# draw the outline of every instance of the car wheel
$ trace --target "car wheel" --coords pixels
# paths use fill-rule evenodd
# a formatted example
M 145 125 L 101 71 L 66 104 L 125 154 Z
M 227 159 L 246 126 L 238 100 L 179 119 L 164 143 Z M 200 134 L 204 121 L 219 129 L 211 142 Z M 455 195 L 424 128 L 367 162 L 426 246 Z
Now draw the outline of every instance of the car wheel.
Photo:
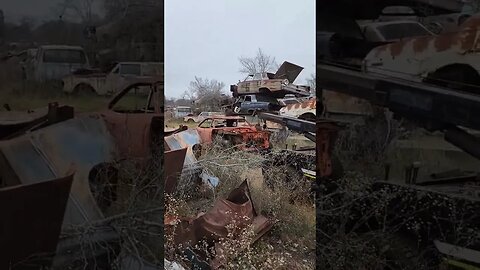
M 241 108 L 239 106 L 235 106 L 233 110 L 234 112 L 238 114 L 239 113 L 240 113 Z

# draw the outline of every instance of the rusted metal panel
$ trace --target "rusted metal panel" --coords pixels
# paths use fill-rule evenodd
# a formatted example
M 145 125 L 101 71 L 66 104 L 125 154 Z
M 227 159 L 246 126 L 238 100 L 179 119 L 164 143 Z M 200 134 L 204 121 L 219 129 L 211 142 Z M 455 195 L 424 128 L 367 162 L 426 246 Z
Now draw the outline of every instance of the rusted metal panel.
M 39 269 L 41 265 L 48 267 L 51 265 L 51 256 L 46 256 L 55 252 L 60 232 L 73 178 L 73 174 L 65 177 L 60 178 L 27 185 L 22 185 L 0 189 L 0 213 L 2 218 L 0 220 L 0 269 L 9 269 L 11 265 L 13 269 Z
M 193 152 L 192 146 L 197 144 L 201 144 L 200 137 L 198 133 L 195 129 L 189 129 L 184 131 L 173 134 L 164 138 L 169 150 L 177 150 L 187 148 L 186 157 L 185 156 L 184 166 L 192 166 L 196 164 L 197 160 Z
M 321 90 L 324 92 L 322 93 L 323 97 L 325 106 L 325 112 L 332 114 L 346 114 L 363 115 L 368 116 L 373 114 L 373 109 L 371 104 L 367 101 L 345 94 L 333 91 L 327 90 Z
M 89 183 L 89 173 L 94 166 L 105 162 L 113 161 L 116 150 L 113 140 L 101 118 L 93 116 L 85 116 L 59 123 L 19 137 L 0 143 L 0 151 L 13 172 L 18 178 L 21 184 L 36 183 L 63 176 L 68 171 L 73 169 L 76 171 L 72 187 L 71 195 L 67 205 L 65 217 L 65 224 L 77 224 L 102 218 L 103 216 L 91 193 Z M 2 168 L 1 174 L 5 173 Z
M 286 61 L 282 63 L 282 64 L 278 69 L 274 76 L 275 79 L 288 79 L 289 83 L 293 83 L 298 76 L 304 68 L 300 66 L 294 64 L 287 61 Z
M 187 152 L 187 148 L 184 148 L 176 150 L 170 151 L 165 151 L 164 156 L 164 163 L 163 167 L 165 168 L 164 178 L 165 186 L 164 184 L 165 190 L 163 191 L 167 194 L 172 193 L 175 189 L 177 184 L 178 178 L 182 171 L 183 166 L 185 158 Z
M 289 104 L 286 106 L 280 109 L 279 113 L 282 115 L 294 117 L 298 117 L 305 114 L 309 113 L 315 115 L 316 115 L 316 99 L 314 98 L 299 103 Z
M 227 198 L 217 200 L 211 209 L 205 213 L 193 219 L 189 218 L 181 218 L 177 219 L 170 217 L 165 219 L 166 225 L 166 230 L 175 230 L 174 238 L 174 242 L 177 246 L 181 246 L 183 250 L 189 248 L 195 251 L 195 245 L 204 240 L 215 249 L 216 254 L 221 254 L 223 247 L 219 241 L 228 237 L 229 231 L 228 226 L 234 224 L 236 227 L 233 232 L 233 237 L 238 237 L 242 230 L 253 227 L 255 234 L 253 242 L 257 240 L 272 228 L 273 222 L 264 216 L 258 214 L 255 210 L 247 181 L 244 181 L 239 187 L 232 190 Z M 208 262 L 213 269 L 218 269 L 227 262 L 217 257 Z M 197 254 L 204 262 L 206 259 Z

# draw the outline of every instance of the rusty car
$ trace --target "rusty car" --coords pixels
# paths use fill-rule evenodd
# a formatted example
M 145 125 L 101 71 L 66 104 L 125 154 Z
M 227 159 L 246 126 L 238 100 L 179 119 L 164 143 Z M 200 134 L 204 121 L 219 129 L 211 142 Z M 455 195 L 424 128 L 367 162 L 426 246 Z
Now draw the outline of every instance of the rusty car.
M 230 145 L 240 145 L 240 149 L 244 150 L 265 149 L 269 149 L 270 145 L 269 141 L 271 132 L 263 130 L 259 127 L 247 122 L 244 117 L 238 116 L 213 116 L 207 118 L 199 124 L 196 130 L 200 137 L 201 144 L 211 144 L 214 140 L 218 139 Z
M 270 73 L 266 72 L 248 75 L 243 82 L 240 82 L 236 85 L 231 85 L 230 90 L 233 96 L 237 97 L 241 95 L 247 95 L 256 94 L 267 95 L 278 98 L 281 98 L 288 94 L 293 94 L 297 96 L 310 96 L 310 86 L 297 85 L 293 83 L 303 69 L 304 68 L 292 63 L 285 61 L 279 68 L 276 73 Z
M 395 43 L 377 47 L 367 54 L 364 60 L 363 69 L 366 72 L 418 82 L 424 82 L 454 89 L 478 93 L 478 86 L 480 83 L 480 66 L 478 62 L 479 57 L 478 50 L 480 43 L 478 42 L 480 22 L 480 15 L 476 14 L 467 19 L 457 31 L 441 34 L 437 36 L 428 36 L 405 39 Z
M 198 123 L 202 121 L 207 117 L 215 115 L 223 115 L 223 113 L 221 112 L 206 112 L 204 111 L 199 114 L 195 116 L 196 115 L 188 115 L 183 117 L 183 121 L 189 123 Z
M 306 120 L 315 121 L 316 117 L 316 107 L 317 105 L 316 98 L 311 98 L 309 99 L 289 104 L 279 110 L 279 115 L 282 116 L 288 116 Z
M 63 78 L 63 91 L 67 93 L 78 94 L 88 94 L 95 93 L 99 95 L 108 95 L 115 94 L 116 91 L 125 84 L 129 82 L 133 82 L 137 80 L 155 77 L 163 73 L 163 67 L 162 63 L 150 62 L 118 62 L 108 73 L 95 71 L 87 72 L 83 71 L 80 73 L 72 74 Z

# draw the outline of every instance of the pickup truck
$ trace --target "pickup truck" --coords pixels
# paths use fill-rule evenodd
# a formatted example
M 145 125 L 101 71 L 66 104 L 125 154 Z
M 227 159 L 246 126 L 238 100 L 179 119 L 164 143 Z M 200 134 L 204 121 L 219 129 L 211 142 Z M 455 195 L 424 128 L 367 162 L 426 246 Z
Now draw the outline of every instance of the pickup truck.
M 275 74 L 266 72 L 248 75 L 243 82 L 240 82 L 236 85 L 231 85 L 230 87 L 233 97 L 237 97 L 243 95 L 259 94 L 264 95 L 268 95 L 277 98 L 282 98 L 288 94 L 292 94 L 296 96 L 310 96 L 310 86 L 295 85 L 293 83 L 303 69 L 303 67 L 285 61 L 280 67 Z
M 258 95 L 243 95 L 238 97 L 235 101 L 231 106 L 232 111 L 237 114 L 248 114 L 250 115 L 260 111 L 267 112 L 275 112 L 279 110 L 283 107 L 276 98 L 268 96 Z
M 24 63 L 23 69 L 25 78 L 29 80 L 39 81 L 60 80 L 65 76 L 70 74 L 80 69 L 85 69 L 89 68 L 89 63 L 88 58 L 83 48 L 78 46 L 54 45 L 44 45 L 36 49 L 27 50 L 28 58 Z
M 106 73 L 96 71 L 77 73 L 63 78 L 63 91 L 67 93 L 80 94 L 86 94 L 95 93 L 99 95 L 109 95 L 114 94 L 117 89 L 131 81 L 154 78 L 163 73 L 163 64 L 155 62 L 120 62 L 113 67 L 110 72 Z

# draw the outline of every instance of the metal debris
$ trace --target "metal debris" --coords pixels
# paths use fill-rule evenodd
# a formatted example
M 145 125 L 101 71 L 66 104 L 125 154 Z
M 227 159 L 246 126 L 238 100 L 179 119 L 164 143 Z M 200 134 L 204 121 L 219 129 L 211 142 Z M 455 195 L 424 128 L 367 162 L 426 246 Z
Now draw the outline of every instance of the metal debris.
M 2 217 L 0 221 L 0 268 L 3 269 L 19 269 L 39 269 L 40 266 L 50 267 L 52 263 L 52 255 L 56 249 L 73 178 L 73 174 L 56 179 L 38 182 L 33 184 L 19 185 L 0 189 L 0 212 Z
M 199 262 L 206 261 L 213 269 L 217 269 L 226 263 L 220 256 L 216 256 L 213 260 L 208 260 L 200 251 L 195 249 L 195 245 L 204 239 L 212 247 L 214 247 L 217 255 L 222 254 L 222 248 L 220 240 L 228 238 L 229 231 L 228 227 L 234 224 L 237 226 L 233 232 L 234 237 L 238 237 L 242 230 L 252 225 L 255 235 L 251 242 L 256 241 L 272 228 L 273 224 L 269 219 L 262 215 L 257 214 L 254 207 L 247 181 L 244 181 L 239 187 L 231 191 L 227 198 L 217 200 L 214 205 L 209 211 L 194 218 L 173 218 L 165 219 L 166 225 L 166 230 L 174 230 L 174 242 L 176 246 L 182 246 L 181 252 L 187 252 L 187 256 Z

